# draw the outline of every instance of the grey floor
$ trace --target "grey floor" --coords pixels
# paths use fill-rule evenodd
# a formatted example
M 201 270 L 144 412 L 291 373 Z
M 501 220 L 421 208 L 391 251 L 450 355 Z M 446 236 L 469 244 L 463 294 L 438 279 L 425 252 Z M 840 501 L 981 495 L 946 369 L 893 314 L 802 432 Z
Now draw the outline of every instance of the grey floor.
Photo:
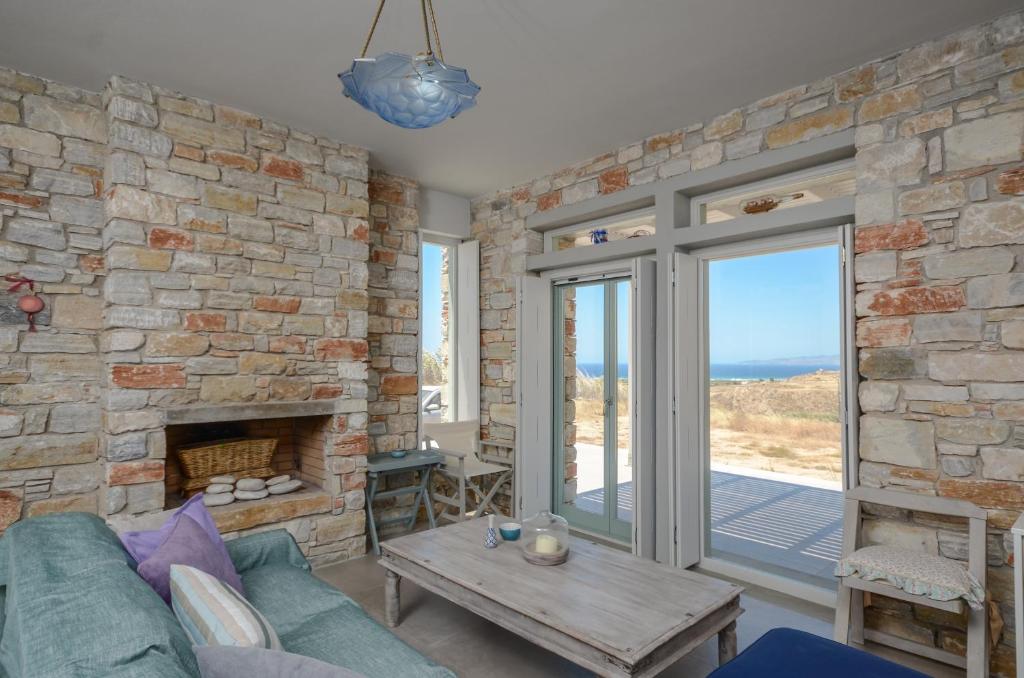
M 842 540 L 842 492 L 718 471 L 711 471 L 711 554 L 741 564 L 828 588 L 834 586 L 833 569 L 840 556 Z M 605 492 L 602 488 L 579 494 L 574 502 L 577 508 L 599 514 L 604 512 Z M 625 482 L 617 485 L 618 518 L 628 521 L 632 520 L 633 498 L 633 482 Z
M 545 650 L 535 646 L 507 631 L 407 581 L 402 581 L 402 620 L 395 633 L 419 651 L 451 669 L 462 678 L 531 677 L 535 676 L 584 677 L 592 674 Z M 771 628 L 786 626 L 830 637 L 833 614 L 831 610 L 749 585 L 742 597 L 742 605 L 746 610 L 738 622 L 738 637 L 741 650 Z M 383 570 L 371 555 L 315 571 L 317 575 L 355 599 L 377 621 L 383 621 Z M 712 639 L 665 671 L 663 678 L 702 678 L 717 666 L 717 644 Z M 898 661 L 937 678 L 964 676 L 963 672 L 879 646 L 870 646 L 872 652 Z

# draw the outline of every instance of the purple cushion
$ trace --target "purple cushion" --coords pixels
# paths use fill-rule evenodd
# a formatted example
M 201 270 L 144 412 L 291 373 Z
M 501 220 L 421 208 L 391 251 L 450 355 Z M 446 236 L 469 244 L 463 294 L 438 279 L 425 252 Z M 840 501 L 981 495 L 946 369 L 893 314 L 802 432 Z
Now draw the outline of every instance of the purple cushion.
M 238 592 L 242 593 L 241 581 L 230 559 L 223 556 L 216 544 L 198 523 L 188 516 L 184 515 L 179 518 L 165 541 L 154 551 L 152 555 L 139 564 L 138 573 L 169 605 L 171 601 L 170 586 L 170 570 L 172 564 L 186 565 L 200 570 L 235 588 Z M 218 535 L 219 546 L 224 547 Z
M 213 519 L 202 500 L 204 494 L 200 493 L 195 495 L 173 513 L 171 517 L 157 530 L 125 532 L 119 536 L 125 548 L 137 563 L 144 562 L 164 542 L 182 515 L 187 515 L 202 527 L 212 541 L 220 544 L 223 553 L 227 558 L 227 551 L 223 544 Z

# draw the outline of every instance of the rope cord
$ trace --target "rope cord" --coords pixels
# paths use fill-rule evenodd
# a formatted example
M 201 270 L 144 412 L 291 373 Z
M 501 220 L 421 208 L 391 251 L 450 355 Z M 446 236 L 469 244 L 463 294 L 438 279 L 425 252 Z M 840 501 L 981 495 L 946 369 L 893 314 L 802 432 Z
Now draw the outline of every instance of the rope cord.
M 434 39 L 437 49 L 437 55 L 440 61 L 444 62 L 444 57 L 438 30 L 436 17 L 433 6 L 432 0 L 426 0 L 426 4 L 429 11 L 432 27 L 433 27 Z
M 435 54 L 432 46 L 436 45 L 438 58 L 443 62 L 444 58 L 437 25 L 436 15 L 433 7 L 432 0 L 421 0 L 421 9 L 426 45 L 426 52 L 429 56 Z M 360 54 L 360 58 L 365 58 L 373 36 L 380 19 L 386 0 L 380 0 L 375 14 Z M 431 27 L 433 32 L 433 45 L 431 35 Z M 429 24 L 428 21 L 428 11 L 429 13 Z
M 370 28 L 365 40 L 360 57 L 361 58 L 365 58 L 372 38 L 379 21 L 386 0 L 380 0 L 377 10 Z

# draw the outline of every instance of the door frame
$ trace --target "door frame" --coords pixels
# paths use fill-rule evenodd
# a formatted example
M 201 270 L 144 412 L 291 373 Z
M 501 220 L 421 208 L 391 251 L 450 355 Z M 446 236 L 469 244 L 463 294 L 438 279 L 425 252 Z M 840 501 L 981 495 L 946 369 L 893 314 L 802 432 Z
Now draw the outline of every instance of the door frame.
M 679 407 L 677 413 L 677 451 L 690 453 L 681 460 L 682 482 L 698 492 L 699 502 L 687 501 L 687 491 L 681 491 L 677 497 L 677 516 L 696 510 L 699 521 L 696 534 L 699 551 L 693 554 L 694 544 L 680 538 L 678 547 L 680 561 L 686 556 L 692 561 L 696 554 L 699 567 L 708 571 L 746 581 L 830 607 L 835 607 L 836 596 L 834 591 L 709 556 L 707 523 L 710 505 L 709 478 L 709 456 L 708 291 L 708 263 L 713 260 L 751 256 L 831 245 L 838 246 L 840 349 L 840 414 L 844 492 L 856 484 L 857 455 L 857 397 L 855 329 L 852 302 L 852 225 L 813 229 L 782 235 L 702 248 L 676 254 L 676 265 L 686 276 L 690 293 L 677 289 L 676 299 L 677 335 L 677 361 L 676 388 L 682 403 L 691 405 Z M 697 388 L 687 388 L 687 379 L 697 378 Z
M 560 290 L 568 287 L 595 286 L 600 285 L 603 289 L 604 334 L 602 347 L 604 408 L 604 428 L 602 434 L 604 509 L 608 514 L 599 516 L 575 507 L 563 514 L 564 483 L 558 482 L 564 470 L 564 409 L 555 407 L 552 425 L 552 505 L 575 529 L 593 532 L 612 540 L 627 542 L 632 540 L 635 526 L 632 518 L 628 524 L 618 517 L 618 485 L 616 481 L 618 449 L 618 367 L 621 358 L 618 354 L 618 303 L 619 285 L 626 282 L 629 298 L 634 297 L 635 285 L 631 273 L 620 275 L 602 275 L 594 279 L 563 278 L 552 281 L 553 357 L 564 358 L 564 312 L 564 304 L 560 297 Z M 564 362 L 556 359 L 552 363 L 553 403 L 565 403 L 565 386 Z M 630 389 L 633 381 L 632 337 L 628 337 L 627 358 Z M 632 334 L 635 300 L 630 305 L 626 331 Z M 629 455 L 634 455 L 634 434 L 630 429 Z M 626 398 L 632 406 L 632 393 L 628 392 Z
M 630 278 L 633 299 L 639 301 L 631 306 L 630 328 L 634 331 L 630 361 L 631 384 L 632 438 L 634 465 L 634 508 L 632 538 L 620 543 L 631 544 L 632 553 L 651 557 L 654 547 L 653 473 L 642 466 L 646 463 L 653 463 L 654 449 L 643 449 L 642 441 L 652 436 L 638 436 L 638 431 L 653 430 L 655 402 L 650 398 L 654 385 L 653 320 L 655 309 L 652 296 L 655 292 L 654 263 L 650 257 L 640 257 L 543 271 L 538 275 L 519 276 L 519 302 L 517 306 L 517 367 L 522 378 L 517 381 L 518 420 L 523 437 L 517 436 L 515 505 L 522 519 L 540 510 L 553 510 L 555 450 L 553 444 L 554 408 L 553 323 L 553 290 L 555 282 L 572 279 Z M 571 529 L 584 534 L 593 534 L 576 528 Z

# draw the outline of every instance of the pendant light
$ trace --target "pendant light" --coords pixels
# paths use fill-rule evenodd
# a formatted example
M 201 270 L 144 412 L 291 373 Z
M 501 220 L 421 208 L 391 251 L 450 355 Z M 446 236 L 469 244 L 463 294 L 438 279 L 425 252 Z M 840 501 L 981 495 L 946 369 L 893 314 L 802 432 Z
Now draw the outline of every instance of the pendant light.
M 396 52 L 386 52 L 374 58 L 367 58 L 366 54 L 386 1 L 380 1 L 359 58 L 354 60 L 351 68 L 339 75 L 345 95 L 388 122 L 400 127 L 414 129 L 432 127 L 475 105 L 475 99 L 480 89 L 469 77 L 465 69 L 445 64 L 431 0 L 421 0 L 421 10 L 427 50 L 414 56 Z

